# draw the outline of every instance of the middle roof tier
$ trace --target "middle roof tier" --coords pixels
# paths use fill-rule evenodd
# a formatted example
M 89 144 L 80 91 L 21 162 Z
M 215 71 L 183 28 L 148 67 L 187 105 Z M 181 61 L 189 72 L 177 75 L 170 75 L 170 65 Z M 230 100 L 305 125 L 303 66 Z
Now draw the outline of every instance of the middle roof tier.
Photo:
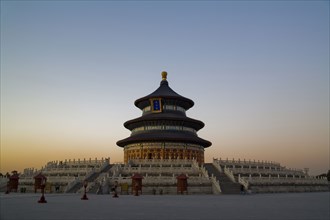
M 197 131 L 204 127 L 204 123 L 201 121 L 187 117 L 188 116 L 172 113 L 164 113 L 160 114 L 150 114 L 144 115 L 135 119 L 130 120 L 124 123 L 125 128 L 132 130 L 135 128 L 147 125 L 147 124 L 152 123 L 160 125 L 168 125 L 175 124 L 192 128 L 196 130 Z

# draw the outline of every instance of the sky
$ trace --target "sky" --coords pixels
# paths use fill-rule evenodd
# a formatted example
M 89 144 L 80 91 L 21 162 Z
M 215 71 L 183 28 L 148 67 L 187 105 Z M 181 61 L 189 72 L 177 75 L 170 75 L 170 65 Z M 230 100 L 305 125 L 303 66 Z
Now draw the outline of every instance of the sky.
M 205 162 L 212 162 L 212 158 L 227 158 L 275 161 L 289 168 L 309 168 L 311 174 L 325 173 L 329 168 L 329 1 L 107 1 L 1 1 L 1 173 L 33 167 L 39 169 L 49 161 L 74 159 L 110 157 L 111 162 L 123 162 L 123 149 L 117 146 L 116 142 L 129 136 L 131 132 L 122 126 L 125 121 L 139 117 L 143 114 L 134 104 L 135 100 L 149 94 L 158 88 L 162 71 L 167 71 L 169 85 L 173 90 L 195 102 L 194 107 L 187 111 L 187 116 L 205 122 L 205 127 L 198 132 L 198 136 L 212 142 L 212 146 L 205 150 Z

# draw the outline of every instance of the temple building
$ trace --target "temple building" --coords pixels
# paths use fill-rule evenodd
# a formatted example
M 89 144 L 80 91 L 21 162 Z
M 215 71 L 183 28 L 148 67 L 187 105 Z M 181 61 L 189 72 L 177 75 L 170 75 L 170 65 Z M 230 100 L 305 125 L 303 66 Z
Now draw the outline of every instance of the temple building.
M 51 161 L 40 169 L 28 168 L 21 174 L 0 176 L 0 192 L 10 192 L 14 191 L 27 192 L 35 192 L 37 184 L 37 177 L 41 174 L 47 178 L 44 190 L 48 193 L 54 192 L 59 193 L 87 193 L 106 194 L 113 193 L 114 198 L 118 191 L 121 195 L 156 194 L 224 194 L 255 193 L 310 192 L 330 191 L 330 182 L 324 177 L 309 176 L 308 169 L 291 169 L 276 162 L 271 161 L 238 159 L 220 159 L 215 158 L 207 164 L 204 160 L 204 152 L 212 143 L 197 136 L 197 132 L 205 126 L 203 122 L 186 116 L 186 111 L 195 106 L 193 101 L 178 94 L 169 87 L 166 72 L 162 72 L 162 79 L 159 87 L 152 93 L 135 101 L 135 106 L 142 110 L 142 116 L 125 122 L 124 126 L 132 132 L 130 136 L 117 142 L 118 146 L 124 149 L 124 162 L 110 163 L 110 157 L 92 160 L 91 158 L 87 159 Z
M 204 127 L 204 122 L 190 118 L 186 116 L 186 111 L 193 107 L 194 103 L 192 100 L 178 94 L 170 88 L 167 79 L 167 73 L 162 71 L 162 79 L 159 88 L 152 93 L 135 101 L 135 106 L 142 110 L 142 116 L 128 121 L 124 123 L 125 128 L 129 129 L 131 133 L 130 137 L 124 139 L 117 142 L 117 145 L 124 148 L 124 163 L 128 163 L 130 160 L 139 159 L 180 159 L 195 160 L 200 164 L 204 164 L 204 149 L 212 145 L 212 143 L 197 136 L 197 132 Z

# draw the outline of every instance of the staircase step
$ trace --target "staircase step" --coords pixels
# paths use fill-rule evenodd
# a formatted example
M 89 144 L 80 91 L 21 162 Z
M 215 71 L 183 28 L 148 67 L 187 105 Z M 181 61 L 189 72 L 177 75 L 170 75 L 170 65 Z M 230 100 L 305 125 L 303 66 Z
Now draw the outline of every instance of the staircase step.
M 218 169 L 216 169 L 212 163 L 205 163 L 204 166 L 208 172 L 209 176 L 210 176 L 213 174 L 219 182 L 221 189 L 223 194 L 239 194 L 240 192 L 241 187 L 239 183 L 234 182 L 224 173 L 218 171 Z

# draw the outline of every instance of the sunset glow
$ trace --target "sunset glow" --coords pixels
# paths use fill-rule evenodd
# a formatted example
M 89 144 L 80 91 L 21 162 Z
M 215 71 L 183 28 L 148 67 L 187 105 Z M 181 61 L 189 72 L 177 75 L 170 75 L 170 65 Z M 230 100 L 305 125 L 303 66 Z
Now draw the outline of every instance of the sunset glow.
M 302 169 L 308 166 L 311 174 L 326 173 L 329 168 L 329 1 L 254 1 L 250 2 L 206 1 L 155 2 L 115 1 L 1 1 L 1 173 L 33 167 L 39 169 L 49 161 L 57 160 L 110 157 L 111 163 L 123 161 L 123 149 L 116 145 L 117 141 L 129 136 L 130 132 L 122 126 L 125 121 L 141 116 L 141 112 L 134 104 L 135 100 L 151 93 L 159 86 L 162 71 L 168 71 L 167 78 L 172 88 L 181 95 L 194 100 L 195 106 L 187 112 L 187 116 L 201 120 L 206 125 L 197 135 L 212 142 L 212 146 L 205 150 L 205 161 L 210 162 L 214 158 L 245 159 L 274 161 L 288 167 Z

